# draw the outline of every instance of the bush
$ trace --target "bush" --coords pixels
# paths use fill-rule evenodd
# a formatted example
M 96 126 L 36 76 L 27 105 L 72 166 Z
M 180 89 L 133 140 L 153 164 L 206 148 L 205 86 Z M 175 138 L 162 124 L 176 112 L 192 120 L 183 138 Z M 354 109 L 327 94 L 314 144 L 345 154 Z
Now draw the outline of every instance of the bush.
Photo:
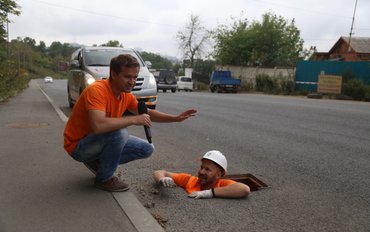
M 284 76 L 280 74 L 276 77 L 270 77 L 269 75 L 265 74 L 260 74 L 256 76 L 256 91 L 261 91 L 265 93 L 281 94 L 285 94 L 288 95 L 294 93 L 295 86 L 295 82 L 287 77 L 284 77 Z
M 25 70 L 19 69 L 15 63 L 11 61 L 7 61 L 0 64 L 0 101 L 2 101 L 8 98 L 16 95 L 20 91 L 28 87 L 28 84 L 30 79 L 27 72 Z
M 350 79 L 349 81 L 343 84 L 342 92 L 343 94 L 351 97 L 355 100 L 368 100 L 370 97 L 370 86 L 361 80 L 357 79 Z
M 276 93 L 278 88 L 278 84 L 276 80 L 272 79 L 269 75 L 265 74 L 260 74 L 256 76 L 256 89 L 257 91 L 261 91 L 267 93 Z
M 254 88 L 254 82 L 250 80 L 248 81 L 249 80 L 242 82 L 241 85 L 241 91 L 247 91 L 245 92 L 252 91 Z
M 197 90 L 200 91 L 205 91 L 209 90 L 209 85 L 205 83 L 201 82 L 198 81 Z
M 346 83 L 351 80 L 356 78 L 352 71 L 351 70 L 347 70 L 343 73 L 342 74 L 342 82 L 345 83 Z
M 289 95 L 293 93 L 294 93 L 295 87 L 295 82 L 291 80 L 285 80 L 281 81 L 281 89 L 283 94 Z

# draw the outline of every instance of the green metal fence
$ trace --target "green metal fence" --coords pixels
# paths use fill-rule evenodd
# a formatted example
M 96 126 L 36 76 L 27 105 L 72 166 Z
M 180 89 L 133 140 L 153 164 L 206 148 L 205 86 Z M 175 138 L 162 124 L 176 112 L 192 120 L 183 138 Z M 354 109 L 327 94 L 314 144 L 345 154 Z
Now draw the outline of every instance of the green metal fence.
M 317 87 L 318 77 L 320 74 L 333 75 L 338 75 L 342 76 L 348 74 L 354 76 L 354 78 L 362 80 L 366 83 L 370 85 L 370 62 L 352 62 L 330 61 L 299 61 L 297 64 L 296 73 L 295 88 L 297 91 L 304 90 L 315 92 L 317 91 Z

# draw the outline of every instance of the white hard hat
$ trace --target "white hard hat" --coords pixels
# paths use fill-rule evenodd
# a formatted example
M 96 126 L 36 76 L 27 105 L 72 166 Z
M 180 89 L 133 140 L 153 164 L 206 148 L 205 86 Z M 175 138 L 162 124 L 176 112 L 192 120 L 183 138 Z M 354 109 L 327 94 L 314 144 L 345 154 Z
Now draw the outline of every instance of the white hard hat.
M 219 151 L 215 150 L 211 150 L 206 153 L 205 154 L 202 158 L 202 159 L 206 159 L 210 160 L 214 162 L 224 169 L 225 173 L 227 170 L 227 161 L 224 155 Z

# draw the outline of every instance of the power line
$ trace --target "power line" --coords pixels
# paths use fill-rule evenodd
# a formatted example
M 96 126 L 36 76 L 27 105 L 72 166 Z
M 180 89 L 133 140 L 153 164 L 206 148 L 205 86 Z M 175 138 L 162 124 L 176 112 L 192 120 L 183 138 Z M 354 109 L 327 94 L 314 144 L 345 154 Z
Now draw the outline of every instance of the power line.
M 304 8 L 295 7 L 283 4 L 279 4 L 274 2 L 263 1 L 259 0 L 249 0 L 252 1 L 260 3 L 263 3 L 267 5 L 273 5 L 285 8 L 287 8 L 302 11 L 309 12 L 311 13 L 329 16 L 340 17 L 348 19 L 352 19 L 353 18 L 348 16 L 342 15 L 334 14 L 330 12 L 326 12 L 313 10 Z M 297 2 L 299 2 L 298 0 Z
M 39 0 L 32 0 L 32 1 L 51 6 L 59 8 L 62 8 L 77 11 L 90 14 L 102 16 L 107 17 L 116 18 L 122 20 L 132 21 L 140 23 L 148 24 L 161 25 L 161 26 L 174 27 L 178 28 L 181 26 L 170 24 L 166 24 L 153 22 L 139 19 L 129 18 L 113 15 L 100 13 L 86 10 L 76 8 L 62 5 L 51 3 Z

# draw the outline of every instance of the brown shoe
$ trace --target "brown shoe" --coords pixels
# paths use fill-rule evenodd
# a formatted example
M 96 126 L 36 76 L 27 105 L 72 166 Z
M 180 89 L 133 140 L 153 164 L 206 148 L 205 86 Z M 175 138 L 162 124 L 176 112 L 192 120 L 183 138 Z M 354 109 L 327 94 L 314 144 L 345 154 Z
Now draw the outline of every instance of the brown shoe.
M 106 191 L 114 192 L 118 192 L 127 191 L 129 188 L 128 184 L 125 183 L 117 177 L 115 176 L 112 177 L 112 178 L 107 181 L 103 182 L 101 182 L 96 179 L 95 178 L 94 185 L 95 187 Z
M 95 161 L 85 162 L 84 164 L 92 173 L 96 175 L 98 169 L 99 161 L 97 160 L 93 160 Z

